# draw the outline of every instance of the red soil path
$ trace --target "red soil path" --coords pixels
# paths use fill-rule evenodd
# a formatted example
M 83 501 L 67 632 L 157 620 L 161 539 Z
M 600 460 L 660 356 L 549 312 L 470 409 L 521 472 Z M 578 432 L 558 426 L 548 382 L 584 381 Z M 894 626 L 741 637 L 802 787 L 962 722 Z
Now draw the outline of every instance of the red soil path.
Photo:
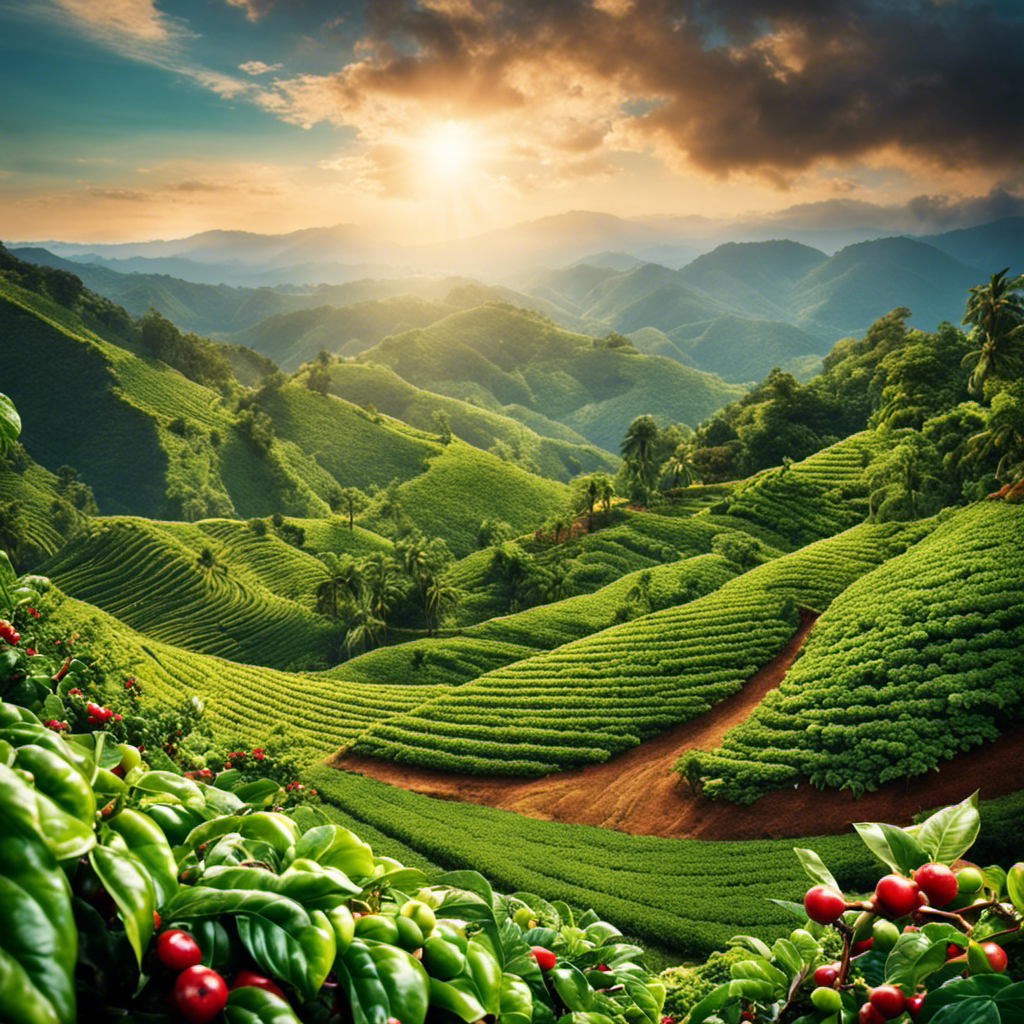
M 711 750 L 729 728 L 744 720 L 761 699 L 783 679 L 816 619 L 808 613 L 786 647 L 736 693 L 699 718 L 676 727 L 607 762 L 566 771 L 537 779 L 467 776 L 394 764 L 344 753 L 332 762 L 333 766 L 435 798 L 473 802 L 547 820 L 594 825 L 636 834 L 707 839 L 750 839 L 846 833 L 852 820 L 877 820 L 906 825 L 917 811 L 959 801 L 980 787 L 985 799 L 1024 789 L 1024 727 L 1014 728 L 996 742 L 946 763 L 941 770 L 908 782 L 894 783 L 854 801 L 847 791 L 820 791 L 808 785 L 769 794 L 747 807 L 692 796 L 686 783 L 670 768 L 680 753 L 693 748 Z

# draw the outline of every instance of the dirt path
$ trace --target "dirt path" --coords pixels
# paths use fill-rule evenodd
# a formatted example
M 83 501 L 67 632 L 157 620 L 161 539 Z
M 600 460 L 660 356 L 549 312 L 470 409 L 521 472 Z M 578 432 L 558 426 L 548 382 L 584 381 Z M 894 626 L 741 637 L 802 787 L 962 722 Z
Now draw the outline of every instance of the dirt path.
M 995 743 L 949 762 L 941 772 L 933 772 L 909 783 L 893 784 L 854 802 L 847 791 L 821 792 L 805 784 L 794 790 L 776 791 L 747 807 L 692 796 L 686 783 L 670 768 L 680 753 L 691 748 L 712 749 L 730 727 L 744 720 L 763 697 L 783 679 L 814 623 L 815 617 L 807 614 L 786 647 L 736 693 L 699 718 L 685 723 L 605 763 L 578 768 L 537 779 L 466 776 L 393 764 L 350 754 L 333 761 L 333 766 L 435 798 L 472 802 L 548 820 L 600 826 L 636 834 L 709 839 L 749 839 L 847 832 L 850 820 L 875 820 L 907 825 L 918 810 L 961 800 L 981 786 L 983 797 L 990 798 L 1024 788 L 1024 727 L 1012 730 Z

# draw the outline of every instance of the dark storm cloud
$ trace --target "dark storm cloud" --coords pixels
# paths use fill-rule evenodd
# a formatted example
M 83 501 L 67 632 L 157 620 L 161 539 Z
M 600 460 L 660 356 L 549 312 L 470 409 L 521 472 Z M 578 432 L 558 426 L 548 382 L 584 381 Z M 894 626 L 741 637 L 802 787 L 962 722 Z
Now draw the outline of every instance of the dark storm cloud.
M 543 112 L 555 73 L 567 95 L 615 88 L 622 96 L 613 115 L 622 138 L 653 145 L 715 175 L 747 170 L 783 182 L 820 161 L 850 162 L 878 150 L 891 149 L 950 168 L 1012 169 L 1024 163 L 1024 131 L 1019 99 L 1024 93 L 1024 18 L 997 7 L 961 2 L 837 0 L 555 0 L 423 0 L 375 0 L 365 10 L 369 34 L 357 45 L 358 58 L 332 79 L 332 89 L 349 112 L 371 100 L 392 97 L 443 104 L 457 116 L 481 116 L 518 107 Z M 633 112 L 624 99 L 642 101 L 643 112 Z M 603 136 L 594 132 L 595 150 Z

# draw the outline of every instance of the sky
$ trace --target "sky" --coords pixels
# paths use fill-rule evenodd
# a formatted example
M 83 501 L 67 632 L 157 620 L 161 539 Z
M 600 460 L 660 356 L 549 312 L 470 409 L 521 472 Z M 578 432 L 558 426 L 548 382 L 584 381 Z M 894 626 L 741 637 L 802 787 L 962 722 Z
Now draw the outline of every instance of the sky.
M 1024 209 L 1024 2 L 1013 0 L 498 0 L 0 0 L 0 239 L 111 242 L 180 237 L 216 227 L 274 233 L 349 223 L 391 239 L 426 242 L 461 237 L 570 210 L 596 210 L 624 217 L 702 217 L 722 221 L 794 211 L 812 226 L 839 219 L 889 218 L 900 230 L 951 228 Z

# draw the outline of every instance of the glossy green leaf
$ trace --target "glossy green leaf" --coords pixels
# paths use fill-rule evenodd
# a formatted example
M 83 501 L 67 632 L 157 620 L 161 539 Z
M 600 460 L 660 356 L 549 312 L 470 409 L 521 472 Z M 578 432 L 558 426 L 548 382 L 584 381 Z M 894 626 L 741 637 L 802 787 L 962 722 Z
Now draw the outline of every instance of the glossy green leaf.
M 169 794 L 184 802 L 191 800 L 204 801 L 202 790 L 196 783 L 172 772 L 160 770 L 151 770 L 138 777 L 133 784 L 133 788 L 149 794 Z
M 663 1000 L 656 999 L 653 988 L 649 986 L 647 976 L 638 968 L 628 970 L 617 969 L 616 977 L 619 982 L 624 985 L 627 993 L 634 1003 L 643 1013 L 646 1019 L 652 1024 L 659 1024 Z
M 530 988 L 520 976 L 506 972 L 502 975 L 499 1015 L 504 1021 L 509 1014 L 519 1014 L 526 1022 L 532 1018 L 533 1008 L 533 1001 Z
M 557 1024 L 614 1024 L 613 1019 L 603 1014 L 595 1012 L 571 1012 L 557 1019 Z
M 1005 1024 L 1004 1020 L 994 1002 L 987 1000 L 969 999 L 958 1003 L 945 1006 L 930 1018 L 931 1024 Z
M 35 794 L 38 813 L 39 831 L 44 842 L 58 860 L 63 861 L 84 856 L 95 846 L 96 841 L 91 822 L 87 823 L 69 814 L 43 793 L 36 790 Z
M 244 803 L 252 807 L 260 807 L 272 803 L 281 790 L 280 784 L 273 780 L 265 778 L 232 787 L 231 791 L 234 796 Z
M 52 855 L 38 839 L 5 834 L 0 844 L 0 1019 L 7 1024 L 64 1024 L 75 1021 L 74 973 L 77 951 L 77 933 L 72 913 L 70 888 Z M 0 791 L 0 808 L 8 800 L 8 793 Z
M 794 848 L 794 852 L 797 856 L 808 877 L 816 884 L 822 884 L 841 892 L 843 891 L 832 874 L 827 868 L 817 853 L 810 849 Z
M 376 965 L 367 945 L 355 938 L 347 950 L 335 959 L 335 971 L 341 988 L 348 998 L 353 1024 L 385 1024 L 391 1013 L 387 992 L 380 980 Z
M 293 1012 L 289 1004 L 270 992 L 251 986 L 246 986 L 231 991 L 223 1013 L 227 1024 L 300 1024 L 299 1018 Z
M 480 897 L 487 905 L 493 907 L 494 903 L 494 895 L 491 885 L 483 875 L 473 870 L 457 870 L 443 873 L 435 879 L 435 884 L 443 885 L 473 893 Z
M 1000 865 L 994 864 L 984 867 L 982 871 L 985 881 L 985 885 L 993 894 L 995 898 L 1000 900 L 1005 896 L 1006 888 L 1007 873 Z
M 379 979 L 386 992 L 390 1009 L 390 1016 L 397 1018 L 403 1024 L 424 1024 L 429 1005 L 430 979 L 420 961 L 404 950 L 383 943 L 367 943 L 368 950 L 376 968 Z
M 976 840 L 980 827 L 980 818 L 978 810 L 978 790 L 960 803 L 942 808 L 923 822 L 918 831 L 917 840 L 935 861 L 951 865 L 966 853 Z
M 373 874 L 375 866 L 371 848 L 348 829 L 335 825 L 322 825 L 309 830 L 295 843 L 295 856 L 306 858 L 336 868 L 352 878 L 363 878 Z
M 735 1000 L 730 991 L 731 982 L 727 982 L 714 989 L 691 1009 L 687 1020 L 689 1024 L 700 1024 L 709 1017 L 715 1014 L 729 1003 Z
M 144 815 L 129 808 L 125 809 L 107 820 L 106 826 L 124 839 L 132 853 L 143 863 L 154 884 L 157 909 L 163 908 L 179 891 L 177 864 L 166 837 L 158 825 Z
M 219 815 L 232 815 L 237 814 L 245 809 L 246 805 L 235 793 L 224 791 L 212 786 L 204 788 L 204 796 L 207 807 L 211 808 Z
M 35 788 L 49 797 L 68 814 L 91 827 L 96 811 L 96 801 L 91 787 L 82 773 L 67 760 L 51 750 L 36 744 L 27 744 L 17 749 L 16 767 L 33 773 Z
M 316 994 L 311 988 L 309 966 L 302 940 L 312 921 L 308 913 L 295 901 L 274 893 L 257 890 L 226 889 L 221 890 L 202 885 L 183 888 L 166 909 L 167 918 L 184 921 L 196 917 L 214 917 L 224 914 L 233 914 L 240 939 L 261 969 L 269 976 L 283 979 L 300 991 L 306 999 Z
M 946 940 L 934 941 L 924 932 L 902 933 L 885 961 L 885 978 L 887 983 L 897 985 L 907 994 L 913 994 L 919 981 L 946 965 Z
M 555 990 L 565 1007 L 571 1011 L 588 1011 L 592 1005 L 593 990 L 582 973 L 570 964 L 566 963 L 560 963 L 546 972 L 547 981 Z
M 242 773 L 237 769 L 226 769 L 218 773 L 213 783 L 214 787 L 227 792 L 242 781 Z
M 130 855 L 108 847 L 97 846 L 89 852 L 89 861 L 99 879 L 116 904 L 128 938 L 141 970 L 143 957 L 154 931 L 155 889 L 148 873 L 140 863 Z
M 1018 862 L 1011 867 L 1007 874 L 1006 881 L 1007 894 L 1018 912 L 1024 914 L 1024 862 Z
M 4 453 L 10 449 L 21 433 L 22 425 L 21 419 L 11 399 L 4 394 L 0 394 L 0 453 Z
M 929 854 L 919 841 L 900 828 L 882 823 L 863 823 L 854 823 L 854 827 L 872 853 L 896 872 L 906 875 L 929 860 Z
M 467 1024 L 471 1024 L 485 1016 L 486 1011 L 477 999 L 471 995 L 461 991 L 449 983 L 430 977 L 430 1007 L 446 1011 L 460 1018 Z

